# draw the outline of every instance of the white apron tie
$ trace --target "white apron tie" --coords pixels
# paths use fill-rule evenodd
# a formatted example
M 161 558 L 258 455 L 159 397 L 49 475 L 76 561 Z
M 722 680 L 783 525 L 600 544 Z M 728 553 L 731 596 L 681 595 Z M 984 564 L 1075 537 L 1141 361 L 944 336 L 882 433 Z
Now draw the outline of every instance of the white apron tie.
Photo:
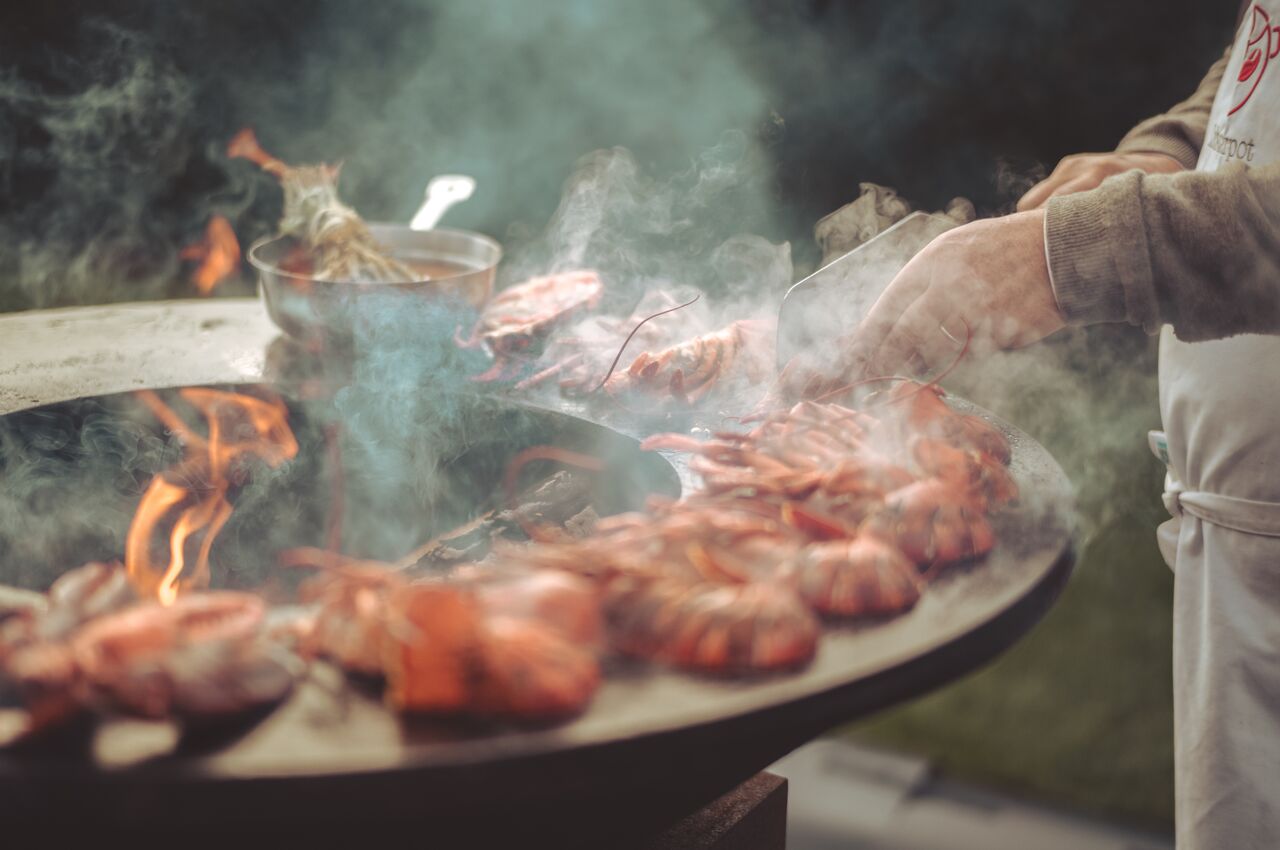
M 1162 501 L 1171 518 L 1157 529 L 1157 542 L 1164 559 L 1171 569 L 1175 568 L 1177 548 L 1183 515 L 1187 514 L 1218 527 L 1252 535 L 1280 539 L 1280 503 L 1232 497 L 1201 490 L 1188 490 L 1177 478 L 1169 461 L 1166 435 L 1158 430 L 1148 433 L 1148 443 L 1154 455 L 1167 466 Z
M 1264 502 L 1224 496 L 1215 493 L 1185 489 L 1171 474 L 1167 474 L 1163 499 L 1166 509 L 1175 518 L 1187 513 L 1214 525 L 1240 532 L 1269 537 L 1280 537 L 1280 503 Z

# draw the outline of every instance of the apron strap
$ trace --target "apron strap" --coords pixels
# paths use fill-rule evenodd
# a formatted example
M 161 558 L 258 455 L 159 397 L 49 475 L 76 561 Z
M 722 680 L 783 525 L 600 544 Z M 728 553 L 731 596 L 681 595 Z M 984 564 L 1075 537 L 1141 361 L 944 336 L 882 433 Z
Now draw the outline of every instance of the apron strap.
M 1211 524 L 1249 534 L 1280 538 L 1280 504 L 1242 499 L 1202 491 L 1166 490 L 1164 500 L 1171 514 L 1177 515 L 1185 512 Z
M 1280 503 L 1259 501 L 1226 496 L 1212 492 L 1188 490 L 1174 477 L 1172 469 L 1168 468 L 1165 482 L 1164 505 L 1172 516 L 1179 517 L 1186 513 L 1217 526 L 1248 534 L 1280 538 Z M 1167 443 L 1162 432 L 1149 432 L 1149 443 L 1155 455 L 1168 463 Z

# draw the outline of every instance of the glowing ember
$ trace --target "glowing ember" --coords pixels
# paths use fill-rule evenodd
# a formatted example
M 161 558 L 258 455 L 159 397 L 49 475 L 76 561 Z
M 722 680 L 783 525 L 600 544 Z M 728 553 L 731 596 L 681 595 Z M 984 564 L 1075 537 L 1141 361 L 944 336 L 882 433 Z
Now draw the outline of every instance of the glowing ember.
M 240 262 L 240 247 L 230 223 L 224 216 L 216 215 L 209 220 L 203 241 L 184 247 L 178 256 L 182 259 L 200 263 L 191 278 L 201 295 L 209 295 L 218 284 L 239 270 Z
M 186 388 L 179 391 L 181 397 L 205 416 L 208 424 L 208 438 L 198 435 L 176 412 L 149 390 L 138 393 L 138 397 L 185 445 L 185 459 L 152 479 L 133 518 L 126 540 L 125 564 L 131 581 L 142 595 L 156 597 L 162 604 L 171 604 L 182 589 L 207 586 L 209 579 L 209 556 L 214 540 L 231 515 L 233 509 L 227 497 L 232 486 L 242 484 L 246 473 L 245 461 L 253 457 L 275 468 L 297 455 L 298 444 L 287 422 L 288 412 L 282 400 L 204 388 Z M 166 521 L 172 522 L 166 546 L 160 547 L 157 533 Z M 194 560 L 188 568 L 189 549 L 194 549 Z M 157 557 L 157 548 L 168 552 Z

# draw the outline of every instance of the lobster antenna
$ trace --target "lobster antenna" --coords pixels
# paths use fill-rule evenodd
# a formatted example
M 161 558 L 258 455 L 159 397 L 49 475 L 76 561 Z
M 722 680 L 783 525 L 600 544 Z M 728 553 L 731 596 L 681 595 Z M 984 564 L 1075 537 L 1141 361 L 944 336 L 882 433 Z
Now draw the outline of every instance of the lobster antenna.
M 591 392 L 596 392 L 603 388 L 614 372 L 627 346 L 641 327 L 652 319 L 671 313 L 689 306 L 701 299 L 699 293 L 688 302 L 666 309 L 643 318 L 630 332 L 619 349 L 608 371 L 599 384 Z

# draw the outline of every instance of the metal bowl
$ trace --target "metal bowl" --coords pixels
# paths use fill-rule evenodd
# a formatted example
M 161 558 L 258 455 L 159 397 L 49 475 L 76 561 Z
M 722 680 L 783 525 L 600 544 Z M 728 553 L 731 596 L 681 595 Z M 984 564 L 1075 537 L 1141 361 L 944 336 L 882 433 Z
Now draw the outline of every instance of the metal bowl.
M 466 270 L 447 276 L 393 283 L 359 283 L 321 280 L 311 276 L 284 271 L 280 266 L 297 244 L 291 237 L 274 237 L 258 241 L 249 249 L 248 260 L 258 271 L 261 295 L 271 320 L 290 337 L 306 346 L 321 348 L 349 344 L 362 317 L 361 303 L 372 297 L 381 299 L 387 296 L 450 301 L 480 309 L 492 293 L 496 268 L 503 254 L 498 242 L 480 233 L 453 229 L 413 230 L 402 224 L 370 223 L 370 230 L 395 258 L 408 264 L 442 262 L 460 266 Z

